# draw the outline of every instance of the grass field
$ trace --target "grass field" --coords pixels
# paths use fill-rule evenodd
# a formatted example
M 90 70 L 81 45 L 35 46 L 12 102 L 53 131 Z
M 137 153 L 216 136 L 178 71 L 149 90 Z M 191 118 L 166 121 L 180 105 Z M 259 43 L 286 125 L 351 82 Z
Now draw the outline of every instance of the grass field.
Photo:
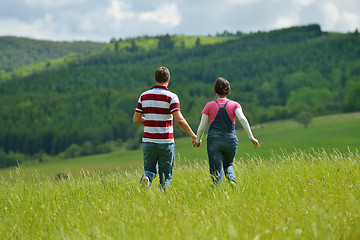
M 171 188 L 165 192 L 158 188 L 158 178 L 155 179 L 150 189 L 145 191 L 139 187 L 139 179 L 142 173 L 142 161 L 141 150 L 133 151 L 120 151 L 109 154 L 64 160 L 56 160 L 46 163 L 1 170 L 0 187 L 0 239 L 360 239 L 360 155 L 357 149 L 359 145 L 360 113 L 353 113 L 315 118 L 307 129 L 292 121 L 286 121 L 267 123 L 253 132 L 260 141 L 262 149 L 255 151 L 243 132 L 239 132 L 240 143 L 234 167 L 238 183 L 234 189 L 226 183 L 216 186 L 211 184 L 206 158 L 206 146 L 196 149 L 191 147 L 189 138 L 178 139 L 176 143 L 178 153 Z M 56 180 L 55 175 L 64 172 L 61 179 Z
M 349 152 L 345 154 L 320 152 L 306 153 L 300 150 L 289 155 L 274 156 L 266 161 L 256 158 L 245 161 L 238 160 L 234 166 L 238 181 L 237 187 L 233 188 L 225 183 L 218 186 L 211 186 L 206 161 L 175 167 L 175 172 L 171 188 L 165 192 L 158 188 L 157 177 L 149 190 L 145 191 L 139 187 L 140 168 L 119 171 L 91 172 L 84 171 L 75 177 L 68 174 L 68 178 L 56 181 L 52 178 L 41 178 L 34 174 L 31 180 L 25 180 L 22 169 L 18 169 L 9 180 L 2 179 L 0 189 L 0 239 L 7 239 L 360 239 L 360 156 L 358 152 Z
M 265 160 L 270 158 L 273 154 L 292 153 L 295 149 L 304 151 L 321 150 L 323 149 L 330 153 L 336 151 L 343 153 L 348 152 L 348 148 L 353 151 L 359 148 L 360 144 L 360 113 L 351 113 L 347 114 L 333 115 L 315 118 L 312 123 L 306 128 L 292 120 L 278 121 L 263 124 L 263 128 L 259 129 L 253 130 L 255 137 L 260 141 L 261 147 L 257 150 L 253 149 L 252 145 L 244 132 L 238 132 L 239 144 L 236 159 L 253 159 L 253 154 Z M 89 156 L 71 159 L 59 159 L 40 164 L 22 166 L 23 171 L 26 177 L 30 178 L 35 173 L 40 176 L 47 176 L 54 177 L 61 172 L 66 171 L 76 175 L 83 169 L 91 171 L 93 170 L 122 169 L 132 167 L 138 167 L 142 166 L 142 151 L 141 149 L 134 151 L 128 151 L 122 150 L 108 154 Z M 190 162 L 202 161 L 207 159 L 206 146 L 206 138 L 204 138 L 204 144 L 199 148 L 193 148 L 190 142 L 190 138 L 176 139 L 176 165 L 181 165 Z M 0 176 L 7 178 L 14 173 L 15 168 L 9 168 L 5 169 L 0 169 Z

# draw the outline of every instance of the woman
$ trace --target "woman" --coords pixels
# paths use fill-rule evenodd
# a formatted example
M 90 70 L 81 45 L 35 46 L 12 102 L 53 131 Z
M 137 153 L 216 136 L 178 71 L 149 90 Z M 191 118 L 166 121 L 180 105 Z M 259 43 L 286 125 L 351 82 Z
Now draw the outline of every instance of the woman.
M 235 185 L 236 183 L 233 167 L 233 163 L 237 148 L 238 142 L 235 132 L 235 117 L 237 117 L 256 149 L 260 146 L 258 140 L 254 138 L 249 123 L 244 115 L 240 104 L 227 98 L 231 91 L 229 82 L 224 77 L 218 77 L 215 83 L 213 91 L 216 95 L 216 100 L 207 103 L 202 112 L 201 120 L 197 132 L 196 146 L 201 146 L 201 140 L 209 121 L 210 126 L 207 139 L 207 148 L 209 163 L 211 177 L 214 183 L 218 183 L 222 182 L 223 174 L 224 173 L 230 184 Z

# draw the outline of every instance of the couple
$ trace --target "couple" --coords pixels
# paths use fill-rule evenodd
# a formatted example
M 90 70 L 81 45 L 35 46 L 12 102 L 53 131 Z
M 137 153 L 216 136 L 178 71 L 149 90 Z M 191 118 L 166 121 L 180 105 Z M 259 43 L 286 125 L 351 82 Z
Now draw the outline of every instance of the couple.
M 235 132 L 235 117 L 237 117 L 247 133 L 255 148 L 260 147 L 259 143 L 253 136 L 248 122 L 242 111 L 240 104 L 226 98 L 230 91 L 230 84 L 226 79 L 219 77 L 216 81 L 214 87 L 214 92 L 216 95 L 216 100 L 207 103 L 203 110 L 199 127 L 196 136 L 181 113 L 178 96 L 167 89 L 170 79 L 170 73 L 168 69 L 164 67 L 159 67 L 155 72 L 155 85 L 149 90 L 142 93 L 138 101 L 133 118 L 134 123 L 139 124 L 144 126 L 144 132 L 142 140 L 144 167 L 144 173 L 141 178 L 140 183 L 145 188 L 149 188 L 159 169 L 159 175 L 160 185 L 165 189 L 169 187 L 172 179 L 172 172 L 175 155 L 175 149 L 173 133 L 173 118 L 181 129 L 191 137 L 193 145 L 199 147 L 201 144 L 201 139 L 208 124 L 210 124 L 207 141 L 207 147 L 211 177 L 214 183 L 222 183 L 223 171 L 230 184 L 236 185 L 234 170 L 232 166 L 237 147 L 238 141 Z

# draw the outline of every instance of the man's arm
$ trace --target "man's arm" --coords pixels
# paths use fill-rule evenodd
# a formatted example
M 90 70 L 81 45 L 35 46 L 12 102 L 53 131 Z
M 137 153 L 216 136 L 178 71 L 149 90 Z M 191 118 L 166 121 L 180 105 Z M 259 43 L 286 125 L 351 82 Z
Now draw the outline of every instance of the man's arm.
M 144 125 L 145 119 L 143 116 L 143 113 L 137 112 L 135 111 L 133 118 L 133 122 L 140 125 Z
M 180 111 L 176 111 L 172 113 L 173 116 L 175 121 L 185 133 L 187 133 L 192 139 L 193 144 L 196 143 L 196 139 L 197 137 L 190 127 Z

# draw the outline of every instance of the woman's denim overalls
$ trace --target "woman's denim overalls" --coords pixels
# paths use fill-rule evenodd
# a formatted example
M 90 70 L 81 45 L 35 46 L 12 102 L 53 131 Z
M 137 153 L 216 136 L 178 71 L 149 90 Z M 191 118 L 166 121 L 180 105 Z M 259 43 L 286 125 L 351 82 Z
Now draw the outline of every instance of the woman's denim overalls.
M 235 126 L 227 113 L 225 108 L 227 104 L 230 100 L 226 102 L 223 108 L 215 99 L 220 108 L 217 114 L 215 119 L 212 123 L 209 129 L 207 140 L 207 149 L 209 160 L 209 164 L 211 177 L 214 183 L 218 183 L 222 182 L 223 177 L 223 173 L 225 173 L 225 177 L 229 180 L 235 181 L 235 176 L 233 168 L 233 163 L 237 148 L 238 142 L 237 137 L 235 133 Z

